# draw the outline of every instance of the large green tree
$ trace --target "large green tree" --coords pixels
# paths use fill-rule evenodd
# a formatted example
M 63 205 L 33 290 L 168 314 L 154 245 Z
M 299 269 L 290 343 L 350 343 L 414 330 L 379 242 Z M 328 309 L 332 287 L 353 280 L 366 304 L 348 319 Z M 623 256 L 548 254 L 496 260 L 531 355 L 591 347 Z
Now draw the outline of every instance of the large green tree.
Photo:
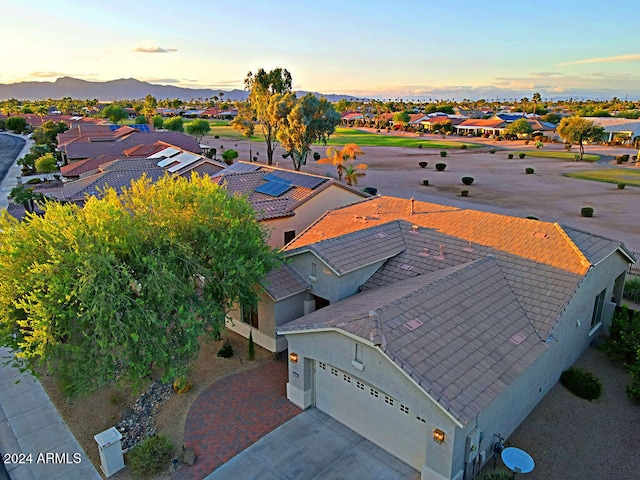
M 35 160 L 35 167 L 37 173 L 43 173 L 47 175 L 53 173 L 57 171 L 57 159 L 53 153 L 47 153 Z
M 249 72 L 245 80 L 245 88 L 249 91 L 248 102 L 249 107 L 253 113 L 252 117 L 260 124 L 265 139 L 267 154 L 267 161 L 270 166 L 273 162 L 273 153 L 276 147 L 278 130 L 283 117 L 279 113 L 277 106 L 281 101 L 283 95 L 291 92 L 292 84 L 291 74 L 285 69 L 276 68 L 268 72 L 261 68 L 255 75 Z
M 604 128 L 587 119 L 577 116 L 563 118 L 560 122 L 557 128 L 557 132 L 566 142 L 578 144 L 580 153 L 579 160 L 582 160 L 584 153 L 584 142 L 595 142 L 603 140 Z
M 117 124 L 121 122 L 129 116 L 125 109 L 117 105 L 112 105 L 108 106 L 102 110 L 102 114 L 104 118 L 108 118 L 112 123 Z
M 186 127 L 187 133 L 194 136 L 199 143 L 204 136 L 211 130 L 210 125 L 208 121 L 204 119 L 196 119 L 189 123 Z
M 320 142 L 326 143 L 329 136 L 333 133 L 341 118 L 340 114 L 334 110 L 333 106 L 324 98 L 319 99 L 314 94 L 308 94 L 298 100 L 291 94 L 287 94 L 280 102 L 280 110 L 288 113 L 281 122 L 277 137 L 283 147 L 291 156 L 295 170 L 300 170 L 301 166 L 306 163 L 306 159 L 313 143 Z
M 119 378 L 142 379 L 154 368 L 161 369 L 166 380 L 186 374 L 189 365 L 197 356 L 201 337 L 217 336 L 224 327 L 226 315 L 232 305 L 251 307 L 257 300 L 253 285 L 278 263 L 276 256 L 266 243 L 267 232 L 256 220 L 254 210 L 244 198 L 229 195 L 208 179 L 194 174 L 190 179 L 166 176 L 153 184 L 146 177 L 134 182 L 120 194 L 111 189 L 105 191 L 103 198 L 90 197 L 83 207 L 47 202 L 44 216 L 29 215 L 22 223 L 3 211 L 0 217 L 0 343 L 12 349 L 16 358 L 26 361 L 27 367 L 45 366 L 58 375 L 69 395 L 84 393 Z
M 157 102 L 156 98 L 149 94 L 148 94 L 143 101 L 142 106 L 140 111 L 145 117 L 148 124 L 152 123 L 154 115 L 156 114 Z
M 521 135 L 524 136 L 528 136 L 532 134 L 534 130 L 531 124 L 524 118 L 520 118 L 507 125 L 504 130 L 504 134 L 517 136 Z
M 171 131 L 184 132 L 184 121 L 182 117 L 178 116 L 174 116 L 167 119 L 163 121 L 163 127 L 167 130 Z

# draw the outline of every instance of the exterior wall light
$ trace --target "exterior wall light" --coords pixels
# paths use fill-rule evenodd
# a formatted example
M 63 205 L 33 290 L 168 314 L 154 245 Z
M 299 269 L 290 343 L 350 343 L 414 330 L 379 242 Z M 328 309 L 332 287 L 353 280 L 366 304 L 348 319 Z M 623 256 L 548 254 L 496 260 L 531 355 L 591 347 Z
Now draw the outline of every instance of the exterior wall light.
M 445 432 L 439 429 L 435 429 L 433 433 L 433 438 L 435 442 L 440 444 L 444 443 L 445 439 Z
M 297 353 L 293 352 L 289 354 L 289 359 L 291 363 L 297 363 L 299 358 Z

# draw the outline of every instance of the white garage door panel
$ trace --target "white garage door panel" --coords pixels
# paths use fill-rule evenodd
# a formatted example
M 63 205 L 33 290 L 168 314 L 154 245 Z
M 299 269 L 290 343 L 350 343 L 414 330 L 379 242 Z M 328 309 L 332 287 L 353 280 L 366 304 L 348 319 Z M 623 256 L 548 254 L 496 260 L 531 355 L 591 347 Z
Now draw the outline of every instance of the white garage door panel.
M 426 425 L 417 419 L 415 413 L 410 410 L 410 406 L 406 406 L 355 377 L 349 375 L 327 364 L 316 362 L 315 388 L 316 396 L 316 407 L 420 471 L 425 462 L 427 431 Z M 403 412 L 408 409 L 408 413 Z

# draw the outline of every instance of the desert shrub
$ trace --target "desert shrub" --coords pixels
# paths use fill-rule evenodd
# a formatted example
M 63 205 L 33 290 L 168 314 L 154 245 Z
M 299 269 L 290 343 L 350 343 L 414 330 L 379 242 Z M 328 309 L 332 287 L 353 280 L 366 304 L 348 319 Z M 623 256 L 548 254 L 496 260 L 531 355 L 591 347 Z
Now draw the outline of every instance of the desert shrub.
M 494 149 L 490 149 L 489 152 L 491 154 L 495 154 L 496 152 L 496 150 Z
M 525 173 L 528 174 L 532 174 L 534 173 L 534 169 L 530 167 L 528 167 L 525 169 Z
M 515 156 L 511 153 L 508 154 L 508 159 L 513 159 L 513 156 Z
M 468 177 L 462 177 L 462 183 L 465 185 L 471 185 L 474 181 L 474 177 L 470 177 L 466 176 Z
M 529 140 L 525 140 L 524 143 L 526 145 L 530 144 L 529 143 Z
M 23 132 L 26 128 L 26 122 L 25 118 L 21 117 L 10 117 L 5 120 L 6 128 L 13 131 L 18 134 Z
M 461 196 L 466 197 L 468 196 L 469 192 L 469 191 L 465 189 L 466 190 L 461 190 Z
M 564 147 L 566 151 L 571 151 L 572 145 L 570 144 L 564 144 Z
M 377 194 L 377 188 L 371 187 L 365 187 L 364 189 L 363 187 L 363 192 L 368 194 L 374 196 Z
M 147 438 L 140 443 L 129 452 L 129 464 L 135 473 L 140 476 L 149 476 L 156 475 L 169 466 L 170 461 L 173 449 L 173 446 L 168 438 L 163 435 L 155 435 Z
M 623 162 L 628 162 L 629 160 L 629 156 L 630 158 L 629 154 L 623 154 L 622 156 Z
M 236 150 L 232 149 L 230 149 L 223 152 L 222 157 L 224 161 L 227 165 L 231 165 L 236 158 L 238 158 L 239 154 Z
M 615 159 L 616 163 L 619 164 L 623 163 L 624 160 L 622 156 L 620 155 L 618 156 L 616 156 Z
M 531 215 L 529 215 L 525 217 L 527 219 L 539 221 L 539 218 L 535 216 Z
M 582 207 L 581 210 L 581 216 L 586 217 L 592 217 L 594 212 L 594 209 L 591 207 Z
M 461 150 L 466 150 L 468 148 L 466 144 L 462 144 L 460 147 Z
M 617 188 L 621 190 L 625 188 L 626 184 L 623 182 L 618 182 L 617 187 Z
M 220 138 L 219 135 L 214 135 L 215 140 L 216 139 L 219 139 Z
M 602 385 L 598 378 L 590 372 L 577 367 L 572 367 L 562 373 L 560 379 L 561 384 L 576 396 L 590 401 L 599 398 L 602 393 Z
M 635 303 L 640 303 L 640 278 L 636 277 L 626 281 L 623 292 L 623 297 L 626 299 Z
M 25 183 L 32 185 L 36 185 L 42 183 L 42 180 L 39 178 L 34 178 L 29 180 Z
M 428 162 L 422 161 L 417 164 L 422 168 L 426 168 L 428 164 Z
M 519 157 L 520 159 L 524 159 L 526 155 L 525 153 L 519 153 Z
M 425 179 L 422 182 L 423 185 L 428 186 L 429 184 L 429 180 Z
M 217 353 L 217 356 L 223 358 L 231 358 L 233 355 L 233 349 L 229 341 L 227 340 L 220 349 Z
M 577 161 L 580 161 L 580 154 L 576 154 L 574 155 L 574 159 L 577 163 Z
M 321 154 L 318 152 L 314 152 L 313 154 L 313 158 L 315 161 L 319 161 L 321 157 Z
M 423 144 L 421 143 L 420 142 L 417 146 L 418 149 L 422 149 L 423 148 Z
M 444 158 L 445 157 L 447 157 L 447 152 L 445 151 L 440 151 L 440 156 Z
M 436 163 L 435 166 L 436 170 L 439 171 L 443 171 L 445 170 L 447 165 L 444 163 Z

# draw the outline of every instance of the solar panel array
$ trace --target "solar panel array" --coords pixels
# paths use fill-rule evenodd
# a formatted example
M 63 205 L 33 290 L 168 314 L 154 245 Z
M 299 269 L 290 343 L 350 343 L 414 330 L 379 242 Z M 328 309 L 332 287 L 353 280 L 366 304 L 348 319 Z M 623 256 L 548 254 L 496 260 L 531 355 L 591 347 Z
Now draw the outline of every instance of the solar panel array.
M 246 173 L 255 171 L 262 167 L 258 164 L 251 164 L 242 162 L 238 162 L 231 165 L 214 175 L 212 176 L 216 176 L 225 175 L 231 173 Z
M 178 150 L 174 148 L 168 147 L 146 158 L 158 158 L 169 157 L 179 153 L 179 150 Z
M 201 158 L 199 155 L 187 153 L 188 152 L 184 152 L 172 158 L 172 160 L 180 163 L 167 169 L 170 173 L 174 173 L 179 170 L 197 161 Z
M 294 186 L 292 184 L 287 182 L 274 180 L 271 180 L 257 187 L 254 191 L 275 197 L 277 197 L 284 193 L 290 189 Z
M 291 172 L 289 171 L 276 170 L 264 176 L 265 180 L 283 181 L 299 187 L 311 189 L 315 188 L 326 180 L 325 178 Z
M 134 128 L 142 133 L 150 133 L 150 129 L 148 124 L 132 124 L 134 125 L 130 125 L 130 127 Z

